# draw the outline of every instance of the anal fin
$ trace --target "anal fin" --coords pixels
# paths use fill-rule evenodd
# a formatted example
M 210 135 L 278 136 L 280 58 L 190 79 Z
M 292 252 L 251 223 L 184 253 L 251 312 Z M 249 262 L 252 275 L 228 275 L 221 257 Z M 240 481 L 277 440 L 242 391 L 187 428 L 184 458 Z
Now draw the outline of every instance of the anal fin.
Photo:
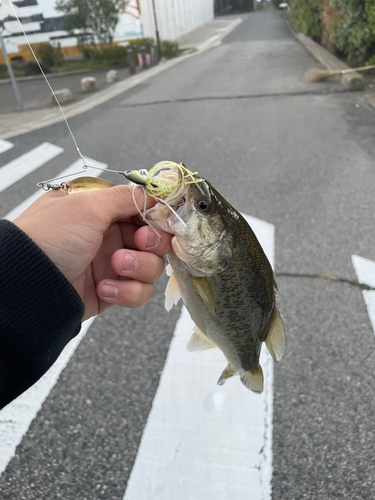
M 249 389 L 254 392 L 260 394 L 263 392 L 263 372 L 260 364 L 257 369 L 250 372 L 244 373 L 240 375 L 241 382 Z
M 176 278 L 173 272 L 172 268 L 169 263 L 166 269 L 167 274 L 170 278 L 166 287 L 165 292 L 165 310 L 170 311 L 173 306 L 177 304 L 181 297 L 180 289 Z
M 228 364 L 222 373 L 217 383 L 219 385 L 223 385 L 228 378 L 232 377 L 235 373 L 232 369 L 229 364 Z
M 267 336 L 265 340 L 266 345 L 271 355 L 275 361 L 280 361 L 283 355 L 285 348 L 285 339 L 283 323 L 279 313 L 275 306 L 272 316 L 271 323 Z
M 201 351 L 216 348 L 216 345 L 210 340 L 208 338 L 199 328 L 195 326 L 193 335 L 191 337 L 186 347 L 188 351 L 192 352 L 195 351 Z

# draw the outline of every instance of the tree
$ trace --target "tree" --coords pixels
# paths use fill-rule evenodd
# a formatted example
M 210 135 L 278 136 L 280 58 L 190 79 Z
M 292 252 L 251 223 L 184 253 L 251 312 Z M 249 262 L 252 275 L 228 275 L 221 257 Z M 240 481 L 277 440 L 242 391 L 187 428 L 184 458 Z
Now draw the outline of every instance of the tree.
M 92 45 L 98 42 L 102 50 L 107 45 L 111 45 L 113 38 L 113 34 L 119 19 L 119 15 L 125 11 L 127 0 L 58 0 L 55 7 L 66 16 L 64 28 L 70 33 L 76 34 L 77 29 L 80 33 L 81 43 L 84 45 L 88 43 Z

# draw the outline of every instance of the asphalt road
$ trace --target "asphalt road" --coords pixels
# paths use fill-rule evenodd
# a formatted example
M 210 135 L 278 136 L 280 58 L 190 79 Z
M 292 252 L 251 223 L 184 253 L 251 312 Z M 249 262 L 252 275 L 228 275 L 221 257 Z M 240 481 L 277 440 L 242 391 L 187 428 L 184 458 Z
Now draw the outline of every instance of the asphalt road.
M 207 177 L 235 208 L 276 225 L 276 266 L 279 308 L 285 324 L 287 347 L 283 360 L 275 366 L 273 438 L 273 499 L 375 499 L 375 472 L 373 419 L 375 412 L 374 335 L 351 262 L 352 253 L 375 260 L 373 228 L 375 220 L 374 197 L 375 110 L 366 104 L 361 93 L 344 93 L 336 81 L 310 85 L 303 80 L 304 71 L 317 64 L 296 40 L 279 12 L 262 12 L 244 16 L 244 21 L 220 46 L 195 56 L 110 101 L 70 120 L 70 125 L 84 154 L 118 169 L 148 168 L 163 158 L 182 162 Z M 151 302 L 136 311 L 110 310 L 95 321 L 28 431 L 0 480 L 1 499 L 122 499 L 157 386 L 179 311 L 177 307 L 168 315 L 163 308 L 164 278 Z M 0 217 L 34 192 L 36 182 L 53 176 L 76 159 L 76 153 L 63 123 L 10 139 L 16 146 L 1 155 L 2 165 L 46 140 L 63 148 L 65 152 L 3 192 L 0 199 Z M 330 281 L 318 277 L 321 273 L 349 280 L 345 282 Z M 104 174 L 108 180 L 119 181 L 115 174 Z

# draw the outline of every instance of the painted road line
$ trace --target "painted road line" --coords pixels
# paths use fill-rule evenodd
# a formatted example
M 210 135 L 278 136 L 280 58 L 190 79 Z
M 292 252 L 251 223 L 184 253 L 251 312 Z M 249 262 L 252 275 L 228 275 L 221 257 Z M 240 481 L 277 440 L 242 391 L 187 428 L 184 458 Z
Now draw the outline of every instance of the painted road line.
M 371 287 L 375 288 L 375 262 L 365 258 L 356 255 L 352 255 L 352 261 L 359 283 L 371 286 Z M 375 333 L 375 290 L 363 290 L 362 292 L 374 333 Z
M 75 350 L 93 322 L 95 318 L 91 318 L 82 324 L 81 332 L 65 348 L 57 360 L 47 373 L 35 384 L 15 400 L 0 411 L 0 474 L 5 470 L 9 462 L 14 455 L 17 447 L 26 433 L 31 423 L 41 408 L 43 403 L 56 383 L 62 370 L 66 367 Z
M 75 178 L 88 175 L 92 177 L 99 177 L 102 173 L 102 171 L 93 169 L 85 171 L 71 177 L 68 175 L 74 174 L 82 169 L 82 160 L 78 159 L 73 163 L 66 169 L 59 174 L 56 175 L 56 177 L 62 177 L 61 181 L 65 180 L 64 178 L 68 176 L 67 180 L 71 180 Z M 19 205 L 5 216 L 4 219 L 13 220 L 17 217 L 36 200 L 46 192 L 40 188 L 32 195 L 25 200 Z M 86 163 L 95 167 L 99 168 L 104 169 L 108 168 L 108 165 L 90 158 L 85 158 Z M 56 181 L 56 183 L 60 182 L 60 181 Z
M 92 318 L 83 323 L 80 334 L 69 343 L 53 366 L 50 369 L 39 381 L 15 400 L 0 411 L 0 474 L 4 471 L 12 457 L 14 456 L 16 448 L 40 409 L 43 403 L 56 383 L 61 372 L 66 366 L 78 345 L 87 332 L 94 319 Z M 13 220 L 37 199 L 44 194 L 44 190 L 40 189 L 4 217 L 9 220 Z M 80 170 L 82 166 L 82 160 L 80 159 L 73 163 L 66 169 L 56 176 L 58 177 L 65 177 Z M 85 158 L 88 165 L 104 169 L 108 168 L 108 165 L 89 158 Z M 97 177 L 102 173 L 100 170 L 93 170 L 93 172 L 89 171 L 90 176 Z M 82 173 L 74 176 L 71 178 L 82 176 Z
M 228 380 L 224 387 L 217 386 L 216 382 L 227 363 L 222 353 L 218 349 L 191 353 L 185 349 L 193 330 L 193 323 L 184 307 L 178 321 L 167 358 L 123 500 L 242 500 L 247 497 L 253 500 L 271 500 L 272 454 L 273 368 L 273 360 L 264 347 L 261 358 L 265 381 L 265 390 L 260 396 L 250 392 L 242 385 L 238 377 Z M 274 226 L 245 215 L 257 235 L 272 264 L 274 260 Z
M 49 143 L 43 143 L 30 151 L 20 156 L 14 160 L 0 168 L 0 193 L 13 184 L 21 179 L 64 151 L 62 148 Z
M 78 344 L 85 334 L 93 320 L 84 323 L 80 335 L 71 341 L 51 369 L 44 375 L 41 380 L 0 412 L 0 473 L 4 471 L 10 459 L 14 456 L 15 450 L 20 442 L 50 391 L 55 384 L 61 372 L 65 367 Z M 32 195 L 5 216 L 4 218 L 12 221 L 37 199 L 44 194 L 43 190 L 39 189 Z M 66 169 L 56 176 L 58 177 L 65 177 L 80 170 L 82 166 L 82 160 L 78 159 Z M 101 168 L 106 169 L 108 165 L 86 157 L 87 164 Z M 102 172 L 98 170 L 93 170 L 90 174 L 91 176 L 98 177 Z M 78 174 L 73 177 L 78 177 L 83 174 Z
M 4 140 L 0 140 L 0 154 L 14 147 L 14 146 L 15 145 L 10 142 Z

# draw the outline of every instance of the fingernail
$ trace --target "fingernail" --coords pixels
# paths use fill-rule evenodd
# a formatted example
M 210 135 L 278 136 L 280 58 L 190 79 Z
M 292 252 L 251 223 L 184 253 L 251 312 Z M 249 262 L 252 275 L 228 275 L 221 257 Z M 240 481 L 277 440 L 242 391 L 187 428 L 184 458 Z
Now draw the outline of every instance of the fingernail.
M 116 297 L 117 297 L 118 291 L 117 287 L 112 283 L 111 283 L 108 282 L 103 285 L 102 290 L 103 298 L 106 299 L 112 299 Z
M 123 260 L 122 267 L 123 271 L 128 271 L 135 270 L 138 266 L 138 261 L 135 255 L 131 254 L 133 253 L 126 252 Z
M 158 236 L 154 230 L 150 229 L 149 230 L 146 244 L 146 248 L 147 250 L 152 249 L 157 247 L 160 241 L 160 237 Z

